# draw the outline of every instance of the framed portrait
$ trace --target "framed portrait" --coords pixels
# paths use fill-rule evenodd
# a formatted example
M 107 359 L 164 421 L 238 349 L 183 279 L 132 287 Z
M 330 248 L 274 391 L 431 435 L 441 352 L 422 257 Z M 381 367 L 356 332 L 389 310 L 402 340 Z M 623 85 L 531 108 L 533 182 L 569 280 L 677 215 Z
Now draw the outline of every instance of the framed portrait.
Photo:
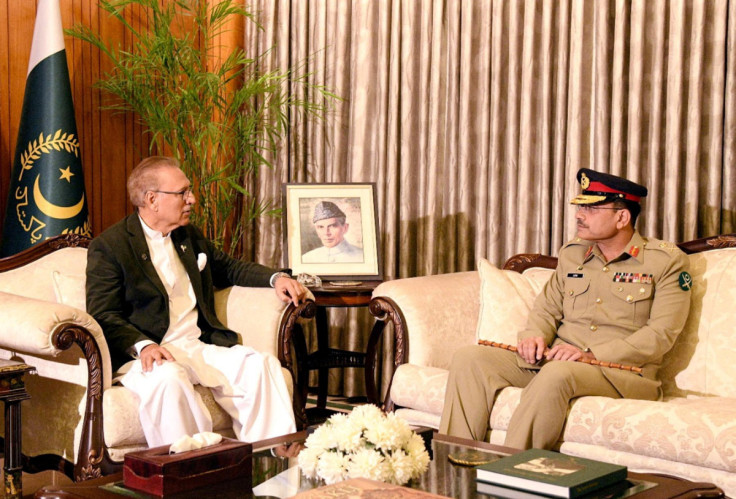
M 286 262 L 295 274 L 306 273 L 334 280 L 382 280 L 382 269 L 379 254 L 379 238 L 375 183 L 288 183 L 283 185 L 284 243 Z

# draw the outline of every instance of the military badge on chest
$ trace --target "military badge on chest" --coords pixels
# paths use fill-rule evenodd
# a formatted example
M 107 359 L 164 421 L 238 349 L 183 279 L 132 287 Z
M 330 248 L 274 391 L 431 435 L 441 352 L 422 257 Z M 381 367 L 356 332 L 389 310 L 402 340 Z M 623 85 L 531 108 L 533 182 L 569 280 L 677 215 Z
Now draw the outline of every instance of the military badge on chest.
M 653 274 L 635 273 L 616 272 L 613 278 L 613 282 L 633 283 L 652 284 L 653 280 Z

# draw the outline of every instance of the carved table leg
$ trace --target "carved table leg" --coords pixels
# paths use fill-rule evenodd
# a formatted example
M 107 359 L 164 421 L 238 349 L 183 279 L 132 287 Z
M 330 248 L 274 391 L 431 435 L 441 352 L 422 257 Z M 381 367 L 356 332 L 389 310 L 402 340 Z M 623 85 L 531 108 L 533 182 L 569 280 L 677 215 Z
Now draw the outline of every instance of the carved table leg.
M 9 361 L 0 361 L 0 398 L 5 404 L 5 438 L 4 447 L 5 459 L 3 468 L 4 474 L 4 489 L 6 498 L 22 498 L 22 468 L 21 445 L 21 412 L 20 401 L 31 398 L 26 391 L 23 379 L 25 373 L 35 369 L 25 364 Z

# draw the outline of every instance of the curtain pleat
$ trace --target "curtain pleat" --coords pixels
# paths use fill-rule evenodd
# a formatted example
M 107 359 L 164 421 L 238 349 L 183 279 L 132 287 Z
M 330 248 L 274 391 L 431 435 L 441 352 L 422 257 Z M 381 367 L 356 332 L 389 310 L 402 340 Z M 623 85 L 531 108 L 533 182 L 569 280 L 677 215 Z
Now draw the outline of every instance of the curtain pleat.
M 499 265 L 520 251 L 553 254 L 575 234 L 574 208 L 568 202 L 580 190 L 574 175 L 581 166 L 609 172 L 646 184 L 650 191 L 637 226 L 644 235 L 678 241 L 736 231 L 736 54 L 736 3 L 725 0 L 249 0 L 264 30 L 247 30 L 245 44 L 256 53 L 275 46 L 262 62 L 264 68 L 297 66 L 313 83 L 325 85 L 342 98 L 324 122 L 297 120 L 272 172 L 264 172 L 253 187 L 259 196 L 279 200 L 282 182 L 376 182 L 384 278 L 391 279 L 474 269 L 480 257 Z M 335 348 L 362 348 L 372 319 L 361 311 L 351 310 L 330 314 Z M 254 258 L 283 265 L 281 220 L 259 220 L 251 235 Z M 363 380 L 341 381 L 337 375 L 330 385 L 359 394 Z

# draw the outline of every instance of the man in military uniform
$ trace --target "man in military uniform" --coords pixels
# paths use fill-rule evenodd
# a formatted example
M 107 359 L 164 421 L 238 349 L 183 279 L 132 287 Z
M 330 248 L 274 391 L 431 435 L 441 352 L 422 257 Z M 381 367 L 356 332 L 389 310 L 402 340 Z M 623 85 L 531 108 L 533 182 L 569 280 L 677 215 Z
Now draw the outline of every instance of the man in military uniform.
M 350 227 L 346 220 L 346 215 L 335 203 L 328 201 L 321 201 L 315 207 L 313 222 L 316 232 L 322 242 L 323 246 L 307 252 L 302 255 L 302 263 L 358 263 L 363 262 L 363 249 L 349 243 L 344 237 Z
M 483 441 L 487 432 L 491 408 L 498 393 L 508 386 L 523 387 L 520 403 L 510 420 L 505 445 L 516 448 L 552 448 L 561 436 L 569 403 L 574 398 L 591 395 L 656 400 L 661 396 L 660 382 L 656 376 L 663 357 L 672 346 L 685 324 L 689 310 L 691 279 L 687 271 L 688 259 L 674 244 L 642 237 L 634 227 L 640 211 L 640 199 L 648 194 L 645 187 L 612 175 L 581 168 L 577 176 L 583 192 L 570 202 L 579 207 L 576 215 L 578 236 L 561 248 L 556 270 L 536 300 L 525 329 L 519 333 L 516 353 L 504 349 L 473 345 L 459 350 L 453 357 L 439 432 Z M 579 359 L 598 360 L 641 367 L 641 374 L 574 361 Z

